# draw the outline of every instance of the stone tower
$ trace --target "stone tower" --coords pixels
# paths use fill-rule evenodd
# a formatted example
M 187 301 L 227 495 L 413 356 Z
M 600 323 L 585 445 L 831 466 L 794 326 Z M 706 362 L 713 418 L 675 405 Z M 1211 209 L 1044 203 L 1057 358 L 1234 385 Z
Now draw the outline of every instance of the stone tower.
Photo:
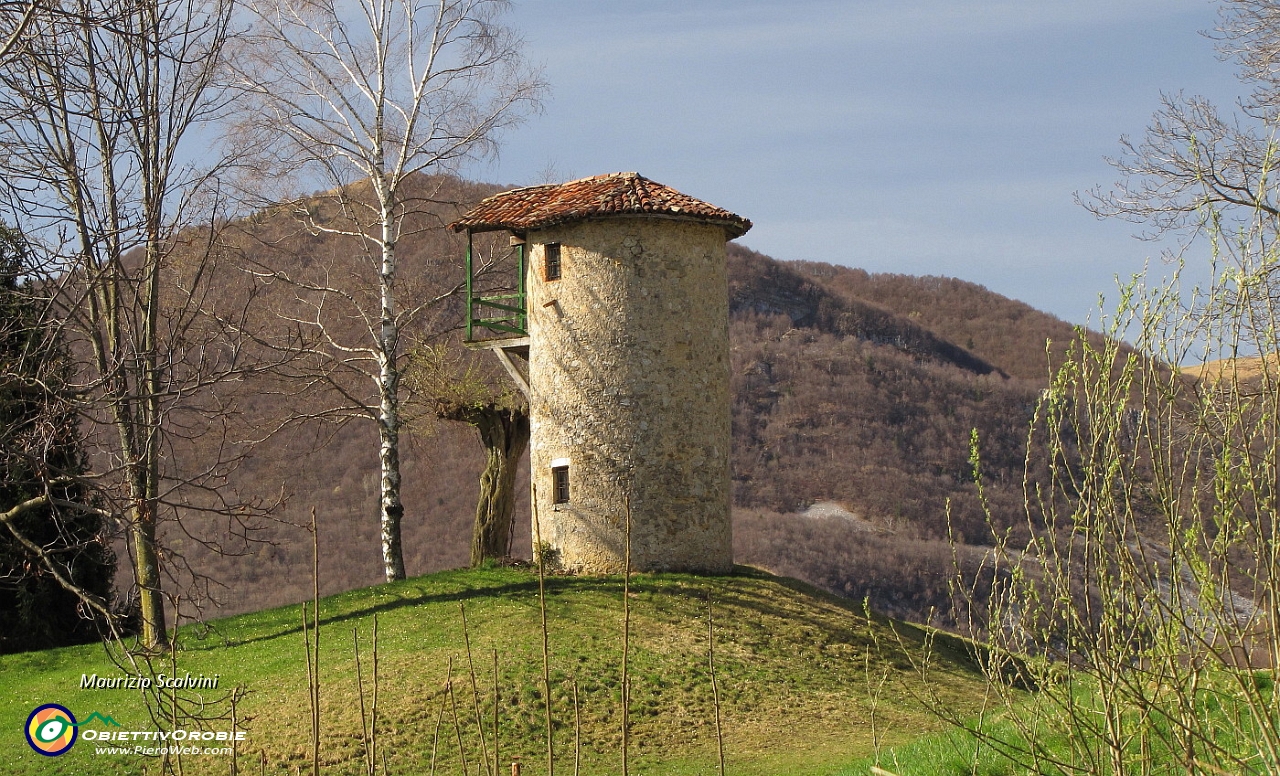
M 727 280 L 724 245 L 749 230 L 750 221 L 632 173 L 617 173 L 560 184 L 517 189 L 488 198 L 452 226 L 457 231 L 477 232 L 507 229 L 521 253 L 518 293 L 486 298 L 469 295 L 469 340 L 480 327 L 500 332 L 499 338 L 483 340 L 529 393 L 531 417 L 530 461 L 538 527 L 547 557 L 565 570 L 587 573 L 620 573 L 625 565 L 628 513 L 632 570 L 675 570 L 723 573 L 732 569 L 730 514 L 730 413 Z M 512 352 L 528 359 L 527 382 L 511 357 Z M 499 309 L 498 318 L 484 318 L 484 309 Z

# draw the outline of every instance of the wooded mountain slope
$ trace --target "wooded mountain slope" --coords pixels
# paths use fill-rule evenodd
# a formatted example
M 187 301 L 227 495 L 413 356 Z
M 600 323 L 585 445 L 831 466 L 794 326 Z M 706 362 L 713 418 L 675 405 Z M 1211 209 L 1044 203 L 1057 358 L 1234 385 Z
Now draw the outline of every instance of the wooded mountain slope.
M 869 596 L 873 607 L 893 616 L 922 620 L 945 608 L 953 555 L 945 542 L 949 528 L 960 541 L 983 546 L 989 533 L 978 504 L 969 457 L 971 430 L 977 429 L 988 496 L 999 522 L 1019 515 L 1027 426 L 1048 373 L 1045 339 L 1064 344 L 1074 336 L 1070 325 L 976 285 L 953 279 L 879 274 L 816 262 L 782 262 L 730 243 L 735 560 L 806 580 L 857 600 Z M 378 542 L 376 435 L 370 423 L 352 420 L 340 425 L 302 422 L 261 441 L 226 479 L 227 492 L 268 500 L 283 495 L 286 502 L 244 540 L 222 541 L 231 554 L 216 554 L 189 535 L 225 538 L 227 528 L 188 514 L 183 531 L 170 528 L 169 542 L 215 584 L 203 586 L 224 614 L 301 600 L 309 595 L 311 542 L 303 526 L 313 505 L 319 518 L 322 594 L 381 582 Z M 475 430 L 423 417 L 407 436 L 404 465 L 404 547 L 409 575 L 465 565 L 482 455 Z M 294 273 L 322 272 L 330 283 L 362 283 L 358 246 L 301 230 L 281 211 L 247 222 L 230 243 L 251 260 Z M 418 295 L 436 294 L 462 281 L 462 243 L 430 225 L 449 219 L 442 205 L 420 234 L 404 240 L 402 275 Z M 293 381 L 266 378 L 232 388 L 246 425 L 263 430 L 291 412 L 321 411 L 333 397 Z M 411 336 L 423 342 L 456 341 L 461 302 L 453 297 L 439 304 Z M 515 548 L 526 557 L 530 550 L 526 493 L 518 506 Z M 175 465 L 198 460 L 212 440 L 198 436 L 188 448 L 174 450 Z M 459 183 L 449 194 L 463 201 L 478 199 L 492 188 Z M 274 287 L 258 292 L 275 308 L 295 295 Z M 352 380 L 350 390 L 367 393 L 373 388 Z M 358 336 L 358 322 L 347 318 L 350 332 Z M 277 325 L 264 313 L 264 331 Z

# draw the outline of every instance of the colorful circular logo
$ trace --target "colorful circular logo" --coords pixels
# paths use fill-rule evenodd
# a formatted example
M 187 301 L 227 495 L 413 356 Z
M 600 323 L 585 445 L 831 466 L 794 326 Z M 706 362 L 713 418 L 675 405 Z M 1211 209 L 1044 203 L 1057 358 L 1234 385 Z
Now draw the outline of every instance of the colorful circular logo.
M 69 709 L 57 704 L 45 704 L 36 708 L 29 716 L 25 728 L 26 741 L 35 751 L 43 755 L 52 757 L 64 754 L 71 749 L 77 737 L 76 719 Z

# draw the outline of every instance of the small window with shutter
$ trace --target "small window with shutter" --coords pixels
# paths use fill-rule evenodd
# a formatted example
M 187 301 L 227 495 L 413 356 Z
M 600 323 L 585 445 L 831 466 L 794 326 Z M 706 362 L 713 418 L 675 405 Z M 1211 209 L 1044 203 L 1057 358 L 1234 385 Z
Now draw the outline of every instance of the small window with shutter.
M 548 281 L 559 280 L 561 277 L 561 246 L 557 243 L 548 243 L 543 245 L 544 269 L 544 280 Z
M 552 467 L 553 504 L 565 504 L 570 501 L 569 467 L 566 465 Z

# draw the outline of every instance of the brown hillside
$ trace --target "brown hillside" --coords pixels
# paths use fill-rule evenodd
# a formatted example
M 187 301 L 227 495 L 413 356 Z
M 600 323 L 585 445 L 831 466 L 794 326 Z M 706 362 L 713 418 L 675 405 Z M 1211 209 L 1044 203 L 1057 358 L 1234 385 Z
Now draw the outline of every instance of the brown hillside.
M 980 285 L 953 278 L 930 276 L 921 277 L 888 273 L 873 274 L 859 269 L 814 262 L 793 262 L 795 272 L 820 282 L 832 292 L 851 299 L 874 299 L 877 304 L 963 347 L 976 356 L 997 365 L 1010 376 L 1040 381 L 1047 379 L 1050 365 L 1045 342 L 1050 342 L 1055 365 L 1076 333 L 1072 325 L 1023 303 L 992 292 Z
M 947 502 L 958 537 L 981 544 L 986 536 L 968 461 L 970 430 L 978 429 L 989 495 L 998 515 L 1017 515 L 1026 429 L 1047 372 L 1044 339 L 1066 342 L 1072 329 L 1061 321 L 963 281 L 875 274 L 826 264 L 782 262 L 730 244 L 736 560 L 798 577 L 854 598 L 870 597 L 876 609 L 918 620 L 945 603 L 951 557 L 945 543 Z M 225 492 L 268 500 L 283 494 L 286 504 L 252 530 L 253 541 L 224 541 L 236 554 L 217 555 L 182 531 L 170 530 L 169 541 L 197 568 L 219 584 L 206 589 L 228 613 L 304 599 L 309 593 L 310 542 L 301 526 L 314 504 L 320 520 L 322 594 L 379 582 L 376 435 L 369 421 L 322 411 L 335 405 L 334 395 L 287 373 L 222 388 L 224 401 L 236 403 L 244 429 L 260 432 L 298 414 L 317 414 L 253 445 L 246 461 L 225 477 Z M 404 541 L 409 574 L 464 565 L 482 457 L 475 432 L 467 427 L 420 418 L 405 439 Z M 246 264 L 269 267 L 359 293 L 371 272 L 357 244 L 304 231 L 287 209 L 260 215 L 228 232 L 228 245 Z M 424 193 L 424 211 L 401 244 L 406 298 L 431 298 L 461 281 L 462 244 L 438 226 L 495 188 L 450 182 Z M 306 296 L 277 283 L 256 283 L 247 275 L 224 286 L 225 302 L 254 293 L 264 342 L 288 329 L 284 321 Z M 455 339 L 462 306 L 455 297 L 433 308 L 406 336 L 417 343 Z M 214 438 L 206 435 L 173 452 L 174 466 L 197 466 Z M 328 321 L 337 333 L 358 342 L 363 322 L 337 306 Z M 185 527 L 199 537 L 225 537 L 229 527 L 191 513 Z M 516 548 L 529 553 L 527 493 L 518 506 Z M 363 397 L 373 386 L 350 374 L 342 385 Z

